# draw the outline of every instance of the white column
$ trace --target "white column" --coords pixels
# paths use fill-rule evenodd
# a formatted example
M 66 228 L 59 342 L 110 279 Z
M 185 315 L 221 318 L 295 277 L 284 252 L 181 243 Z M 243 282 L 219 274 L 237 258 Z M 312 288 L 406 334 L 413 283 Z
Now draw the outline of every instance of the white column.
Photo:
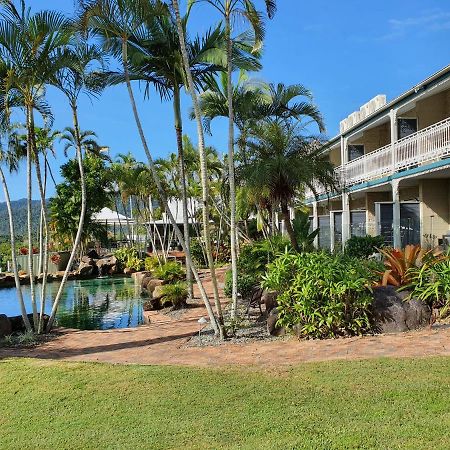
M 329 214 L 330 218 L 330 245 L 331 251 L 334 251 L 335 249 L 335 230 L 334 215 L 332 211 L 331 210 Z
M 317 202 L 315 201 L 312 206 L 313 206 L 313 220 L 312 222 L 313 226 L 313 230 L 315 230 L 317 229 L 319 225 L 318 220 L 318 215 Z M 319 244 L 318 237 L 317 235 L 316 238 L 314 240 L 314 247 L 317 248 L 318 248 Z
M 397 120 L 397 109 L 391 109 L 390 112 L 390 130 L 391 152 L 391 158 L 392 170 L 394 173 L 395 169 L 396 160 L 395 151 L 395 143 L 398 139 Z
M 399 180 L 393 180 L 391 183 L 392 190 L 393 208 L 393 244 L 395 248 L 401 248 L 401 244 L 400 221 L 400 205 L 399 184 Z
M 342 244 L 344 248 L 346 241 L 350 238 L 351 234 L 350 229 L 350 196 L 347 192 L 343 192 L 342 195 Z

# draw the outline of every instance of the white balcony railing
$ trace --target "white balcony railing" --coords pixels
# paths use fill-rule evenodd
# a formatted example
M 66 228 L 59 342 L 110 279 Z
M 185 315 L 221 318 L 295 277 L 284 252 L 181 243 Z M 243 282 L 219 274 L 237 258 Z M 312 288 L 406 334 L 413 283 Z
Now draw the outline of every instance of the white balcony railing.
M 355 159 L 344 165 L 336 168 L 336 175 L 342 187 L 349 187 L 361 183 L 381 178 L 403 170 L 433 162 L 450 156 L 450 117 L 395 142 Z M 317 187 L 317 195 L 324 194 L 325 189 Z M 313 196 L 313 192 L 306 192 L 306 198 Z

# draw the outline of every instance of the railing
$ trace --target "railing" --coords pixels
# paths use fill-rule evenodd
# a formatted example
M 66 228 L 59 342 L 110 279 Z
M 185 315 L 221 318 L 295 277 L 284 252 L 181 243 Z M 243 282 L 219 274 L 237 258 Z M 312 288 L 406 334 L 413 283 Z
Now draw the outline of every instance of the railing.
M 395 142 L 351 161 L 343 166 L 336 167 L 336 175 L 342 186 L 349 187 L 364 182 L 381 178 L 403 170 L 422 165 L 450 156 L 450 118 L 441 121 Z M 318 195 L 326 193 L 323 187 L 317 186 L 316 190 Z M 314 196 L 311 190 L 305 193 L 306 198 Z

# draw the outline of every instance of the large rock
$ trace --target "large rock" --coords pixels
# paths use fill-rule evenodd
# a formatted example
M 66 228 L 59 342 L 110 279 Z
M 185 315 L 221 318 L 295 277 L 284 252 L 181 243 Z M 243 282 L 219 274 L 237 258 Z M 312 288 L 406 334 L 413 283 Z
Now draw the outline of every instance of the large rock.
M 88 277 L 97 275 L 97 269 L 96 265 L 86 263 L 82 261 L 81 261 L 79 266 L 78 269 L 78 274 L 82 277 Z
M 146 288 L 149 292 L 153 293 L 156 287 L 161 286 L 165 284 L 165 282 L 164 280 L 156 279 L 151 279 L 148 283 Z
M 15 285 L 15 280 L 13 275 L 11 274 L 7 274 L 0 276 L 0 287 L 14 287 Z
M 163 309 L 162 308 L 161 302 L 159 298 L 154 299 L 154 297 L 143 303 L 143 310 L 146 311 L 151 311 Z
M 273 336 L 282 336 L 286 334 L 286 332 L 285 328 L 281 327 L 276 324 L 278 320 L 278 312 L 277 308 L 273 308 L 269 313 L 267 319 L 267 329 L 269 334 Z
M 86 256 L 92 259 L 100 259 L 100 257 L 95 249 L 90 249 L 87 254 Z
M 152 298 L 155 299 L 161 300 L 165 295 L 163 292 L 162 284 L 157 286 L 156 285 L 152 293 Z
M 265 309 L 267 313 L 268 313 L 278 305 L 277 301 L 278 293 L 277 291 L 270 291 L 266 289 L 266 290 L 263 291 L 261 298 L 261 303 L 265 305 Z
M 17 316 L 15 316 L 9 317 L 10 323 L 11 321 L 12 332 L 25 332 L 26 328 L 21 315 Z M 49 319 L 48 315 L 44 314 L 44 330 L 47 325 Z M 31 325 L 33 328 L 33 314 L 29 313 L 31 314 L 28 314 L 28 318 Z
M 6 315 L 2 314 L 0 314 L 0 338 L 11 334 L 12 332 L 12 327 L 11 323 L 9 319 Z
M 386 287 L 379 287 L 374 289 L 374 301 L 372 305 L 372 309 L 375 331 L 383 333 L 390 333 L 403 332 L 422 328 L 430 324 L 431 314 L 431 310 L 428 305 L 418 299 L 405 300 L 408 295 L 406 292 L 399 292 L 391 285 Z
M 114 271 L 117 265 L 117 260 L 115 256 L 108 256 L 110 257 L 105 257 L 98 260 L 95 263 L 97 267 L 99 275 L 101 276 L 105 276 L 109 274 L 114 274 L 115 272 Z

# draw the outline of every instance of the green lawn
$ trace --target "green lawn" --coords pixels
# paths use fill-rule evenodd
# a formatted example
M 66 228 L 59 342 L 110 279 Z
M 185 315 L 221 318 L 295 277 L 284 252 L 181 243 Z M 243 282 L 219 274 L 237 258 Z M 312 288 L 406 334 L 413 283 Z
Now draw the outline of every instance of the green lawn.
M 307 364 L 284 370 L 230 369 L 199 369 L 172 367 L 118 366 L 104 364 L 66 363 L 37 360 L 0 360 L 0 449 L 46 448 L 57 449 L 76 448 L 141 449 L 178 448 L 237 448 L 241 449 L 334 448 L 397 448 L 450 449 L 450 357 L 424 359 L 380 360 Z

